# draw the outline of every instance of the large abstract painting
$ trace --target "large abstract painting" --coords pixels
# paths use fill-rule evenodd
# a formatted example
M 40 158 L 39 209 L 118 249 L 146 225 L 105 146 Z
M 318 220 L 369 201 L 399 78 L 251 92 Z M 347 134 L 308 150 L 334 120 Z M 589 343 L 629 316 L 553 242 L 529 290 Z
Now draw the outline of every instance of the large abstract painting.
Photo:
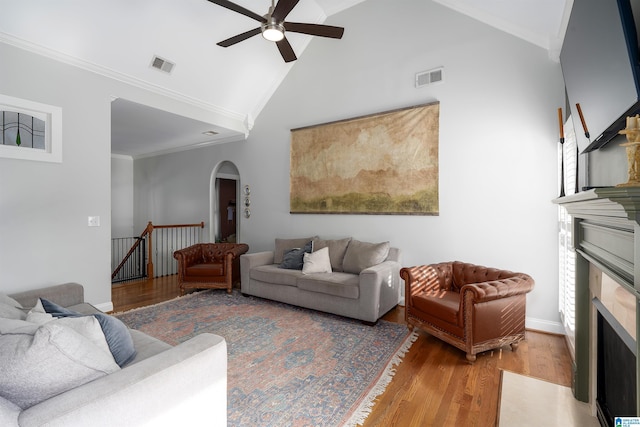
M 438 184 L 439 102 L 399 110 L 291 130 L 290 191 L 290 212 L 297 214 L 385 214 L 408 215 L 439 215 Z

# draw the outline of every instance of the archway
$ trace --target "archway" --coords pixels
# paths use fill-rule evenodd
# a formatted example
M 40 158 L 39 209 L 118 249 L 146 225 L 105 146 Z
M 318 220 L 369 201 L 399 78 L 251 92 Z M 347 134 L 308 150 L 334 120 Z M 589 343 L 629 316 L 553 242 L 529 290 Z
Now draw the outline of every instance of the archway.
M 229 161 L 222 161 L 215 166 L 211 174 L 210 187 L 210 242 L 217 242 L 223 241 L 234 242 L 241 241 L 240 236 L 240 230 L 239 201 L 241 200 L 240 191 L 240 174 L 235 164 Z

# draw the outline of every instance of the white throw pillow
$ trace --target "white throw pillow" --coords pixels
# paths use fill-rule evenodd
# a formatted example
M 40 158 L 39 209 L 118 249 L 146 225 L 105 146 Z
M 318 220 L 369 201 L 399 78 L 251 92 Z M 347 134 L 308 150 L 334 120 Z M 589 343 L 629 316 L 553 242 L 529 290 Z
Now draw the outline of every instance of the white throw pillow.
M 0 318 L 18 319 L 23 320 L 26 318 L 26 311 L 22 309 L 22 305 L 14 299 L 3 293 L 0 293 Z
M 0 319 L 0 396 L 24 409 L 65 391 L 120 369 L 111 354 L 60 321 L 51 321 L 42 325 L 38 325 L 24 321 L 8 319 Z M 96 321 L 93 328 L 100 328 Z
M 22 309 L 18 308 L 11 304 L 7 304 L 0 301 L 0 318 L 14 319 L 23 320 L 26 318 L 26 313 Z
M 25 320 L 28 322 L 38 324 L 40 325 L 48 322 L 54 320 L 53 316 L 45 311 L 43 307 L 40 299 L 38 299 L 36 305 L 28 312 Z
M 40 299 L 39 298 L 36 304 L 27 314 L 26 321 L 34 324 L 41 325 L 54 320 L 58 322 L 58 324 L 66 326 L 74 330 L 81 335 L 86 338 L 109 355 L 112 356 L 106 337 L 99 321 L 93 316 L 68 317 L 58 318 L 46 312 Z
M 11 297 L 3 293 L 0 293 L 0 303 L 10 305 L 17 308 L 22 308 L 22 305 L 17 301 Z
M 19 425 L 18 418 L 21 412 L 21 408 L 16 405 L 8 400 L 0 397 L 0 425 L 5 426 L 15 426 Z
M 320 273 L 330 273 L 332 272 L 329 254 L 329 249 L 330 248 L 326 247 L 311 253 L 305 253 L 303 261 L 304 262 L 302 272 L 303 274 Z

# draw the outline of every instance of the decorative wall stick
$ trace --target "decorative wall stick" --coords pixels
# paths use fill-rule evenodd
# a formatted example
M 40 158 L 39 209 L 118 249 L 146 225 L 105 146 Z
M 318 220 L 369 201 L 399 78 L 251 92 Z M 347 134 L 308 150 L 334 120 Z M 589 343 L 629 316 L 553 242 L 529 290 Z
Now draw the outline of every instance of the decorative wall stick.
M 579 115 L 584 132 L 586 138 L 590 140 L 590 135 L 584 117 L 581 107 L 579 103 L 576 103 L 577 110 Z

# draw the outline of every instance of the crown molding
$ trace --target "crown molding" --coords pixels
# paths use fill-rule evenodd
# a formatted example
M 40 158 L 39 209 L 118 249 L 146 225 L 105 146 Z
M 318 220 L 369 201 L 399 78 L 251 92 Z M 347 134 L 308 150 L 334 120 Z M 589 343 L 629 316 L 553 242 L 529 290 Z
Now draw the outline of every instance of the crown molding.
M 233 130 L 248 134 L 250 129 L 246 125 L 246 116 L 240 113 L 228 110 L 216 105 L 207 102 L 145 81 L 136 77 L 69 55 L 0 31 L 0 43 L 4 43 L 35 54 L 86 70 L 122 83 L 136 87 L 204 110 L 221 116 L 234 124 Z
M 112 159 L 127 160 L 133 160 L 133 156 L 129 155 L 120 154 L 116 154 L 112 153 L 111 156 Z
M 163 150 L 135 155 L 131 156 L 134 160 L 164 155 L 201 148 L 216 145 L 227 143 L 244 141 L 248 136 L 244 134 L 238 134 L 221 137 L 221 138 L 203 142 Z

